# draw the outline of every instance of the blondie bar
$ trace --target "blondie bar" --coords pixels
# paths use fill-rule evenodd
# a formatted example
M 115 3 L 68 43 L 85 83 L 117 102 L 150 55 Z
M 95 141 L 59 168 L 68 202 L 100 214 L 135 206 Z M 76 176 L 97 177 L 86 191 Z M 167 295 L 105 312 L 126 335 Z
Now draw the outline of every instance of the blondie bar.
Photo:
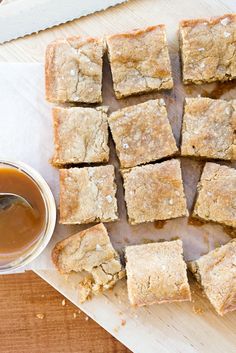
M 152 100 L 116 111 L 110 115 L 108 121 L 115 144 L 121 167 L 124 168 L 132 167 L 160 159 L 175 154 L 178 150 L 167 115 L 164 99 L 158 99 L 156 100 Z
M 165 28 L 163 24 L 142 29 L 140 29 L 125 33 L 112 35 L 107 37 L 108 54 L 111 67 L 113 81 L 113 85 L 116 96 L 119 99 L 130 95 L 164 89 L 171 89 L 173 85 L 170 60 L 168 51 Z
M 72 102 L 89 103 L 97 103 L 102 101 L 102 59 L 104 51 L 104 45 L 102 40 L 94 38 L 83 38 L 78 36 L 65 39 L 59 39 L 49 44 L 46 51 L 45 67 L 46 98 L 49 102 L 58 103 Z
M 187 266 L 183 259 L 183 255 L 182 240 L 177 240 L 175 241 L 164 242 L 130 246 L 126 247 L 125 254 L 127 262 L 126 264 L 127 278 L 128 295 L 130 303 L 137 306 L 175 302 L 178 301 L 187 301 L 191 300 L 191 295 L 187 275 Z
M 193 217 L 199 218 L 206 221 L 216 222 L 226 226 L 236 227 L 236 169 L 214 163 L 206 163 L 200 180 L 197 187 L 198 191 L 197 197 L 193 212 Z
M 235 41 L 236 33 L 236 14 L 227 14 L 223 16 L 209 19 L 201 19 L 185 20 L 181 22 L 179 31 L 180 35 L 180 41 L 182 64 L 183 83 L 193 83 L 197 84 L 206 83 L 214 81 L 227 81 L 236 78 L 236 45 Z
M 52 252 L 52 260 L 59 271 L 63 274 L 74 272 L 86 272 L 84 279 L 79 283 L 80 301 L 83 302 L 93 294 L 97 295 L 107 289 L 112 288 L 117 281 L 125 276 L 125 272 L 122 267 L 118 253 L 116 252 L 111 243 L 106 229 L 102 223 L 99 224 L 73 235 L 57 243 Z
M 105 162 L 109 159 L 108 135 L 107 112 L 107 108 L 103 107 L 96 108 L 87 108 L 75 107 L 65 108 L 57 107 L 53 109 L 54 133 L 54 142 L 55 150 L 52 162 L 53 166 L 62 166 L 68 164 L 90 163 Z
M 234 160 L 236 157 L 236 100 L 227 101 L 219 99 L 199 98 L 186 98 L 184 112 L 182 130 L 182 139 L 181 154 L 184 156 L 191 156 L 212 159 Z
M 188 214 L 182 179 L 180 163 L 177 158 L 157 164 L 153 164 L 136 167 L 122 171 L 124 182 L 125 198 L 127 209 L 129 224 L 136 224 L 146 222 L 151 222 L 157 220 L 165 220 L 185 216 L 189 215 Z
M 189 267 L 202 286 L 207 297 L 219 315 L 223 315 L 231 311 L 236 310 L 236 241 L 235 239 L 224 245 L 211 251 L 194 262 L 190 262 Z
M 116 189 L 114 168 L 111 164 L 106 166 L 90 167 L 63 169 L 59 170 L 60 176 L 60 223 L 65 224 L 81 224 L 101 221 L 106 222 L 117 220 L 117 210 Z

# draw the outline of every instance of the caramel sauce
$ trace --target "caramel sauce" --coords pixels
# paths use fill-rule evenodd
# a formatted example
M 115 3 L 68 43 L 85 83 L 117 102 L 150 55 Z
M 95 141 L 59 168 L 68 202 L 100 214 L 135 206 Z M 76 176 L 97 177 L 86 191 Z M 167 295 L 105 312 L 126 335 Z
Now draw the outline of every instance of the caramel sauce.
M 154 221 L 154 227 L 157 229 L 162 229 L 165 225 L 167 221 L 165 220 L 161 220 L 157 221 Z
M 0 210 L 0 265 L 10 262 L 20 256 L 32 247 L 39 238 L 45 226 L 45 217 L 46 213 L 44 201 L 40 191 L 32 179 L 20 170 L 13 168 L 2 167 L 0 170 L 0 192 L 13 193 L 22 196 L 31 204 L 32 208 L 20 202 L 15 202 L 8 208 L 4 210 Z
M 210 86 L 207 84 L 202 85 L 204 86 L 199 86 L 196 91 L 196 86 L 192 84 L 186 85 L 184 88 L 185 93 L 188 95 L 193 95 L 197 93 L 199 93 L 202 97 L 206 97 L 214 99 L 221 99 L 224 94 L 228 93 L 236 88 L 236 80 L 231 80 L 233 81 L 223 82 L 214 82 L 210 84 Z
M 224 226 L 223 229 L 226 234 L 233 238 L 236 238 L 236 229 L 228 226 Z
M 191 225 L 198 227 L 200 227 L 204 225 L 205 223 L 205 222 L 200 220 L 200 219 L 189 217 L 188 220 L 188 224 Z
M 225 93 L 229 92 L 231 89 L 235 89 L 236 85 L 236 83 L 233 79 L 233 81 L 223 82 L 217 82 L 216 87 L 209 92 L 207 90 L 203 90 L 202 92 L 202 96 L 214 99 L 218 99 L 222 97 Z

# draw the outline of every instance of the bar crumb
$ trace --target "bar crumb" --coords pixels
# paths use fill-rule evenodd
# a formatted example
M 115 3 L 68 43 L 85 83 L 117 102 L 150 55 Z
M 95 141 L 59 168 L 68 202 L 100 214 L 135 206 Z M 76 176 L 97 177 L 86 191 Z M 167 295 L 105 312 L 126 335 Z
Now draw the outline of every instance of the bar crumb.
M 205 312 L 201 307 L 196 307 L 198 306 L 193 305 L 192 309 L 194 313 L 194 314 L 201 315 Z
M 121 326 L 125 326 L 126 324 L 126 320 L 122 319 L 121 322 Z
M 36 316 L 37 318 L 42 320 L 43 318 L 44 320 L 45 314 L 41 313 L 40 313 L 36 314 Z
M 65 307 L 66 302 L 64 298 L 61 303 L 63 307 L 64 305 Z

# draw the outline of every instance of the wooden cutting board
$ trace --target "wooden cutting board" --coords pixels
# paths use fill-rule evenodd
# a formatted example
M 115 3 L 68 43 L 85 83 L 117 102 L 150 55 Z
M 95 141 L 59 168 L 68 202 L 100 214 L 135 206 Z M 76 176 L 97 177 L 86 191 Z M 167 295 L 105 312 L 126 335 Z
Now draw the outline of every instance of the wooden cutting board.
M 51 286 L 30 270 L 22 274 L 0 275 L 0 300 L 1 304 L 0 309 L 0 353 L 86 353 L 91 352 L 106 353 L 130 353 L 130 351 L 86 315 Z
M 223 318 L 218 317 L 207 301 L 201 295 L 199 289 L 195 285 L 193 296 L 194 302 L 191 304 L 187 303 L 170 305 L 155 306 L 144 308 L 136 312 L 124 307 L 127 301 L 124 282 L 119 284 L 113 294 L 108 294 L 106 309 L 99 310 L 100 299 L 96 298 L 90 303 L 84 305 L 83 309 L 107 330 L 124 343 L 133 351 L 149 353 L 153 352 L 164 353 L 171 352 L 175 353 L 218 352 L 234 353 L 236 349 L 236 338 L 235 334 L 236 314 L 232 313 Z M 165 23 L 167 27 L 168 40 L 172 54 L 172 64 L 175 77 L 179 76 L 179 64 L 177 55 L 178 47 L 176 34 L 179 20 L 187 18 L 221 15 L 228 12 L 236 12 L 236 3 L 232 0 L 201 0 L 197 1 L 191 0 L 132 0 L 127 3 L 94 15 L 27 37 L 0 46 L 0 61 L 14 61 L 29 62 L 36 61 L 43 62 L 45 48 L 48 43 L 56 38 L 79 34 L 85 35 L 98 36 L 124 31 L 139 27 L 143 27 L 159 23 Z M 61 276 L 52 271 L 36 271 L 77 305 L 77 297 L 69 282 L 66 284 Z M 128 105 L 137 102 L 136 97 L 126 100 L 121 104 Z M 122 307 L 121 314 L 114 311 L 114 307 Z M 124 293 L 124 298 L 117 299 L 116 293 Z M 113 108 L 116 108 L 115 99 L 111 97 Z M 126 320 L 126 325 L 121 324 L 122 320 Z M 144 100 L 148 98 L 142 96 L 139 100 Z M 179 121 L 176 121 L 176 126 L 179 127 Z M 175 124 L 174 118 L 171 123 Z M 175 82 L 178 84 L 178 77 Z M 227 88 L 232 89 L 232 85 Z M 193 94 L 197 93 L 193 89 Z

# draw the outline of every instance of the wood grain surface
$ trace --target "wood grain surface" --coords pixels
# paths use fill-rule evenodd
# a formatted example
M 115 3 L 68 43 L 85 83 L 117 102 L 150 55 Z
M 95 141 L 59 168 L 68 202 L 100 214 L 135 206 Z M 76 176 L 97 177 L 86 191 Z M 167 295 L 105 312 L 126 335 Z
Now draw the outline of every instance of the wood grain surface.
M 101 353 L 128 353 L 130 351 L 92 320 L 67 300 L 58 292 L 35 274 L 30 271 L 25 273 L 12 275 L 0 276 L 0 353 L 73 353 L 77 352 L 82 353 L 94 352 Z

